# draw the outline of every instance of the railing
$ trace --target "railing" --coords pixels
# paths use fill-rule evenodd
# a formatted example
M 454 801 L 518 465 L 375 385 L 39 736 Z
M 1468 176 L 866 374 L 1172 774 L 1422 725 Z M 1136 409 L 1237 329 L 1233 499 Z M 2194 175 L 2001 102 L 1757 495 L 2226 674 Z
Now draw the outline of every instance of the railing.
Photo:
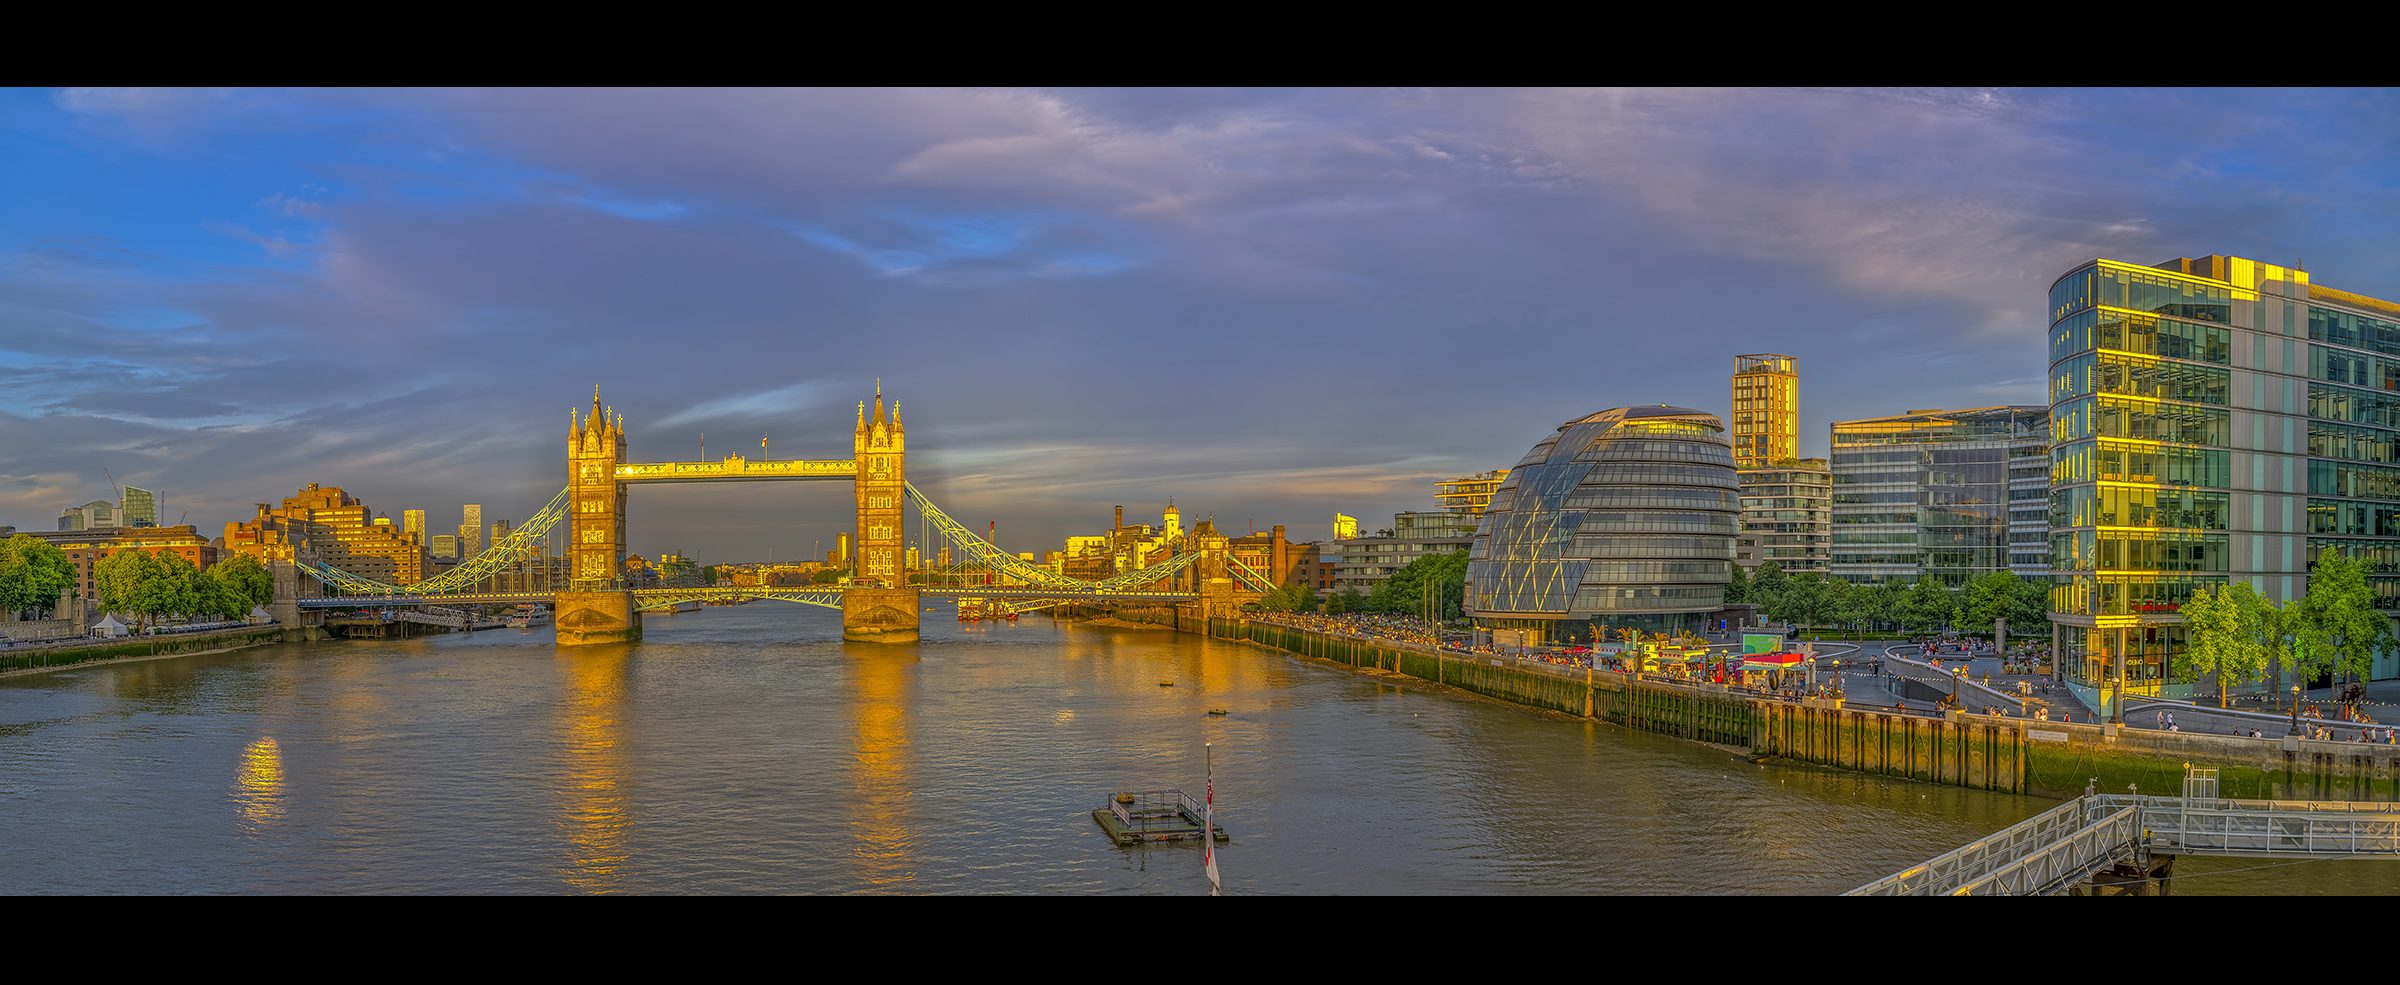
M 2101 870 L 2135 859 L 2140 853 L 2141 812 L 2128 806 L 2106 815 L 2062 839 L 2036 849 L 2014 863 L 1955 887 L 1948 895 L 2059 895 Z
M 2164 854 L 2252 857 L 2400 856 L 2400 805 L 2378 802 L 2328 801 L 2284 801 L 2106 795 L 2091 798 L 2107 808 L 2135 808 L 2141 812 L 2143 827 L 2149 831 L 2151 852 Z
M 1846 894 L 1904 896 L 1945 895 L 2013 868 L 2087 826 L 2087 805 L 2078 800 L 2058 807 L 1910 868 L 1859 887 Z

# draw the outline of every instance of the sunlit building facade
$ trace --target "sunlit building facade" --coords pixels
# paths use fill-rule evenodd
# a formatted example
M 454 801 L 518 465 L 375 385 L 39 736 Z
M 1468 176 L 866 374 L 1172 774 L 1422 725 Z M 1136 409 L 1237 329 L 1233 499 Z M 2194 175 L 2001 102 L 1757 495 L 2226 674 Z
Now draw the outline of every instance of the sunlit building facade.
M 1568 422 L 1531 449 L 1495 494 L 1472 543 L 1466 588 L 1466 610 L 1481 628 L 1527 630 L 1553 642 L 1590 639 L 1595 625 L 1656 631 L 1698 629 L 1714 620 L 1722 608 L 1740 507 L 1732 450 L 1721 419 L 1701 411 L 1660 405 L 1607 410 Z
M 1830 568 L 1835 576 L 1857 584 L 1912 584 L 1927 575 L 1955 589 L 1991 572 L 2010 571 L 2035 579 L 2048 575 L 2046 498 L 2049 478 L 2049 413 L 2046 407 L 2007 405 L 1957 410 L 1924 409 L 1890 417 L 1833 422 Z
M 2240 579 L 2273 602 L 2304 597 L 2309 565 L 2318 550 L 2335 549 L 2376 562 L 2375 589 L 2388 607 L 2400 593 L 2400 369 L 2400 305 L 2313 285 L 2307 272 L 2234 257 L 2208 255 L 2146 267 L 2097 259 L 2063 275 L 2050 289 L 2052 418 L 2055 433 L 2050 518 L 2054 575 L 2050 617 L 2067 676 L 2093 699 L 2115 692 L 2174 694 L 2173 663 L 2185 644 L 2179 608 L 2194 590 Z M 2376 660 L 2372 677 L 2394 676 L 2390 655 Z
M 1508 470 L 1500 469 L 1474 475 L 1438 481 L 1436 499 L 1443 510 L 1479 516 L 1489 504 L 1493 494 L 1505 480 Z
M 226 523 L 222 540 L 226 552 L 246 554 L 264 561 L 291 560 L 305 554 L 352 575 L 391 585 L 410 584 L 425 579 L 430 560 L 424 546 L 412 541 L 399 526 L 375 523 L 372 509 L 339 487 L 323 487 L 311 482 L 277 507 L 259 502 L 252 520 Z
M 1738 469 L 1763 468 L 1798 458 L 1797 378 L 1795 357 L 1769 353 L 1737 356 L 1736 370 L 1732 377 L 1732 449 Z

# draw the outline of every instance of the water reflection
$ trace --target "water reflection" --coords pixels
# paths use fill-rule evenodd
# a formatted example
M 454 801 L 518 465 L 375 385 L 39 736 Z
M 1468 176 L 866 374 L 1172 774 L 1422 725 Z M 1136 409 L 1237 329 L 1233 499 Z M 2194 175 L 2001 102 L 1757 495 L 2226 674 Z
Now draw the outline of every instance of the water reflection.
M 557 725 L 562 760 L 555 783 L 560 803 L 559 822 L 567 851 L 561 875 L 569 884 L 593 893 L 622 890 L 633 818 L 627 783 L 629 770 L 625 748 L 624 693 L 631 648 L 620 644 L 559 651 L 557 659 L 565 684 Z
M 244 751 L 236 773 L 234 799 L 245 822 L 254 829 L 282 819 L 284 815 L 285 776 L 279 744 L 271 735 L 252 742 Z
M 916 648 L 854 643 L 846 647 L 851 673 L 849 699 L 852 724 L 853 766 L 845 812 L 851 828 L 851 864 L 860 883 L 874 890 L 899 889 L 916 878 L 910 727 L 907 704 L 917 662 Z

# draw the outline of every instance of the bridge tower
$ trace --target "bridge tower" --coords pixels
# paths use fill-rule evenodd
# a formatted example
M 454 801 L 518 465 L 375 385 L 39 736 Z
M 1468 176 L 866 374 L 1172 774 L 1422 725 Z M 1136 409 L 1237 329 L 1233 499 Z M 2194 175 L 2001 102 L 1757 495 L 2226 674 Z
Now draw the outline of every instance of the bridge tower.
M 861 401 L 854 437 L 856 515 L 854 580 L 843 595 L 844 639 L 869 642 L 913 642 L 918 639 L 921 611 L 919 588 L 908 584 L 905 566 L 905 431 L 895 402 L 887 413 L 878 381 L 872 415 Z
M 625 556 L 627 488 L 616 476 L 616 467 L 627 459 L 623 419 L 601 405 L 597 386 L 589 416 L 581 421 L 570 411 L 569 451 L 571 590 L 557 593 L 556 633 L 559 646 L 636 641 L 643 635 L 639 608 L 621 578 Z

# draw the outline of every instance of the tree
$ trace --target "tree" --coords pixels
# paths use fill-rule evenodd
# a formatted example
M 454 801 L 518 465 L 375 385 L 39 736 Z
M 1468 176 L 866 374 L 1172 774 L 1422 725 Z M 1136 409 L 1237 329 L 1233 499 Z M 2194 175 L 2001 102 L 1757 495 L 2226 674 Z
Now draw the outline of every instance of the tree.
M 1983 575 L 1969 584 L 1964 605 L 1963 628 L 1980 633 L 1994 632 L 1997 619 L 2014 619 L 2022 579 L 2012 571 L 1995 571 Z
M 1727 603 L 1743 603 L 1749 601 L 1748 597 L 1751 580 L 1745 568 L 1738 562 L 1732 565 L 1731 578 L 1725 589 L 1724 598 Z
M 22 533 L 0 543 L 0 608 L 11 612 L 52 609 L 62 594 L 73 588 L 77 580 L 74 566 L 60 549 L 46 541 Z
M 227 619 L 239 619 L 258 606 L 262 606 L 273 599 L 274 577 L 255 557 L 243 554 L 234 554 L 210 567 L 204 574 L 209 604 L 203 608 Z
M 139 615 L 145 628 L 159 616 L 169 614 L 183 615 L 203 610 L 198 570 L 181 555 L 127 548 L 113 551 L 94 567 L 94 577 L 104 608 Z
M 1787 579 L 1770 611 L 1771 616 L 1780 621 L 1813 626 L 1822 619 L 1828 610 L 1829 596 L 1826 577 L 1816 572 L 1802 572 Z
M 1914 632 L 1927 632 L 1940 629 L 1950 617 L 1952 606 L 1950 594 L 1932 575 L 1923 575 L 1897 599 L 1894 616 L 1907 630 Z
M 1770 618 L 1779 618 L 1771 614 L 1777 601 L 1788 585 L 1789 579 L 1784 575 L 1778 562 L 1770 560 L 1762 563 L 1751 577 L 1746 594 L 1750 603 L 1758 606 L 1761 613 L 1768 613 Z
M 2373 590 L 2367 579 L 2369 564 L 2364 560 L 2347 558 L 2335 551 L 2323 550 L 2311 571 L 2305 596 L 2300 602 L 2298 630 L 2308 645 L 2305 667 L 2310 678 L 2320 669 L 2354 680 L 2365 678 L 2376 652 L 2394 642 L 2389 618 L 2374 606 Z
M 2243 581 L 2235 581 L 2214 590 L 2200 589 L 2179 608 L 2186 625 L 2187 641 L 2184 658 L 2193 672 L 2215 678 L 2221 707 L 2227 704 L 2228 682 L 2260 678 L 2280 632 L 2281 612 Z
M 1464 581 L 1469 552 L 1461 551 L 1421 555 L 1380 583 L 1366 602 L 1367 610 L 1404 615 L 1425 615 L 1429 602 L 1438 607 L 1437 618 L 1446 620 L 1463 617 Z

